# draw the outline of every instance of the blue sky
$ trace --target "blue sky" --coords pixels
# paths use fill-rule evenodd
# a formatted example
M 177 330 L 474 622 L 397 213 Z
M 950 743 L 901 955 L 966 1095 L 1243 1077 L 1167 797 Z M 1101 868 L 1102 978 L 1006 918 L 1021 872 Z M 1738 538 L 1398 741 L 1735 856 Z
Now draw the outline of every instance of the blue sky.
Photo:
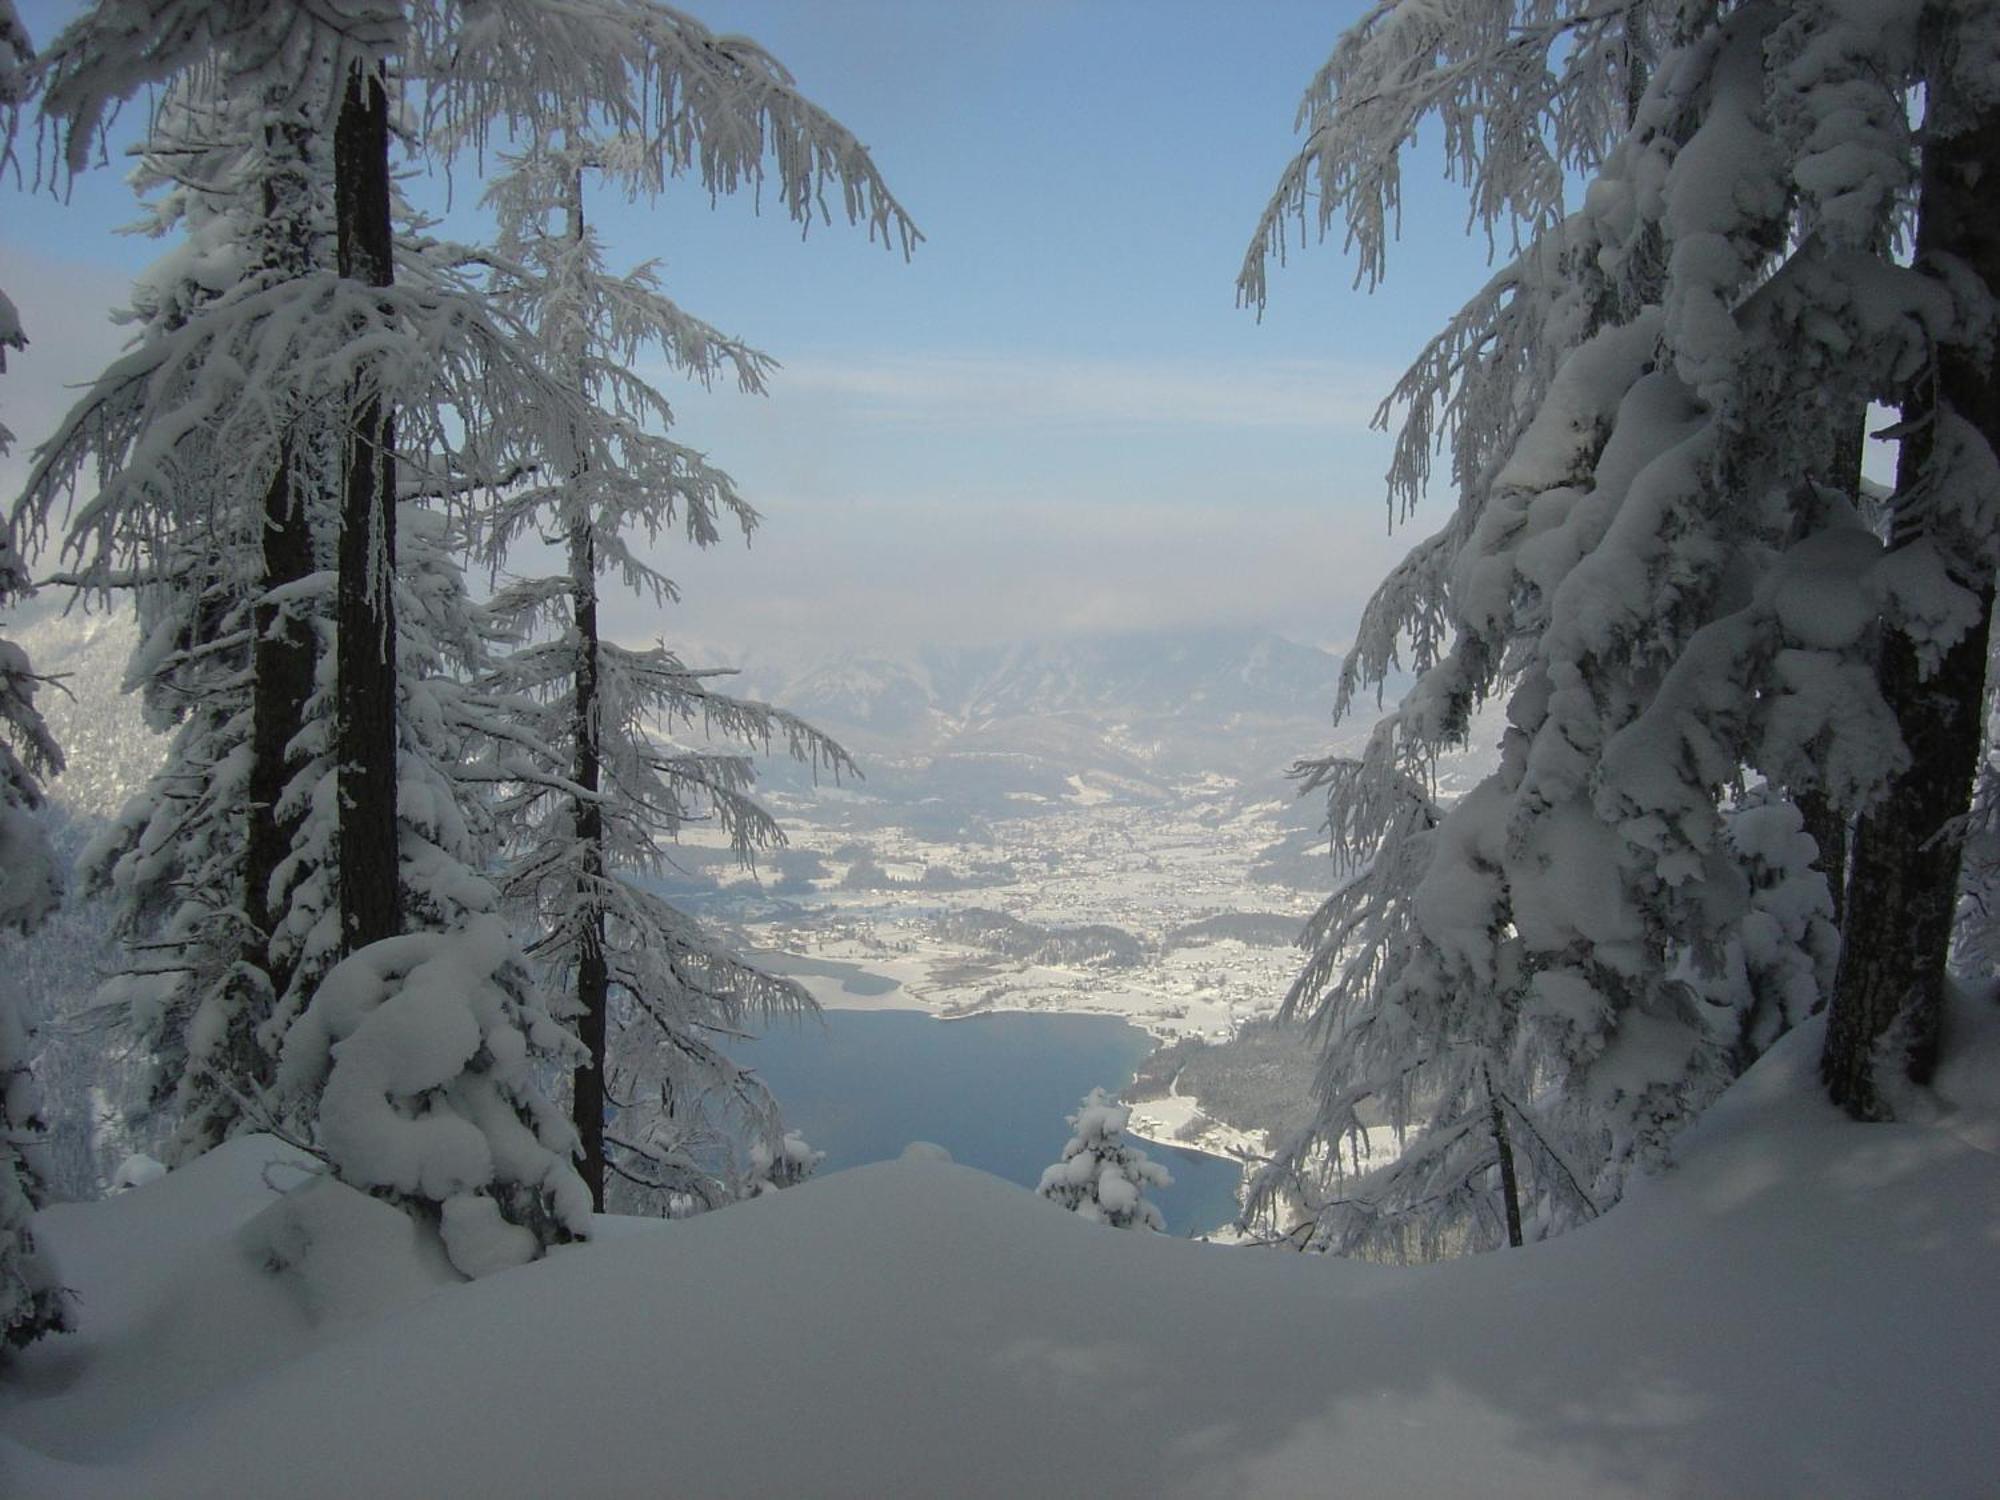
M 1297 97 L 1356 6 L 1107 0 L 733 0 L 689 7 L 713 28 L 752 35 L 792 69 L 804 90 L 856 131 L 927 238 L 909 263 L 842 224 L 816 225 L 804 238 L 775 211 L 682 188 L 647 210 L 599 210 L 615 263 L 658 256 L 670 291 L 687 309 L 764 348 L 782 362 L 768 400 L 688 389 L 678 395 L 678 434 L 730 470 L 767 518 L 753 547 L 671 560 L 685 598 L 670 617 L 621 612 L 625 634 L 695 641 L 726 656 L 809 642 L 862 649 L 1154 625 L 1261 624 L 1328 645 L 1343 642 L 1369 585 L 1418 533 L 1385 536 L 1385 439 L 1366 430 L 1376 398 L 1424 339 L 1487 273 L 1484 241 L 1465 238 L 1463 205 L 1427 161 L 1411 164 L 1405 237 L 1383 288 L 1362 295 L 1336 243 L 1293 256 L 1262 322 L 1234 304 L 1233 278 L 1257 215 L 1290 150 Z M 146 248 L 108 236 L 132 203 L 114 168 L 86 177 L 67 206 L 9 193 L 0 271 L 38 344 L 13 364 L 4 395 L 11 427 L 32 442 L 62 399 L 54 384 L 84 377 L 116 342 L 99 317 Z M 42 41 L 62 8 L 30 1 L 24 18 Z M 1435 498 L 1416 525 L 1443 519 Z

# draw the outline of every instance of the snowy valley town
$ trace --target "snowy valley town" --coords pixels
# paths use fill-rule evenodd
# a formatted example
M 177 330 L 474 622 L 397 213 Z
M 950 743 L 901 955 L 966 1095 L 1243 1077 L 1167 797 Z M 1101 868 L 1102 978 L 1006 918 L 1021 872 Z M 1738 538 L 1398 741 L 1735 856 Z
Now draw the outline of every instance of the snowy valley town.
M 1990 685 L 2000 502 L 2000 0 L 705 0 L 0 0 L 0 1496 L 62 1497 L 1857 1497 L 2000 1496 L 2000 730 Z

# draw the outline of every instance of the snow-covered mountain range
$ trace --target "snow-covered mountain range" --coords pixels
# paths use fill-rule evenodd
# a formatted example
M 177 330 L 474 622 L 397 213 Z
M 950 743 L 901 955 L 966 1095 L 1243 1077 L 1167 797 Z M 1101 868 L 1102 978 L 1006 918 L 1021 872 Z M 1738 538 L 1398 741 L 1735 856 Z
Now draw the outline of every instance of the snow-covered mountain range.
M 843 656 L 807 664 L 782 685 L 796 711 L 899 734 L 922 723 L 918 709 L 962 722 L 1071 713 L 1106 722 L 1168 720 L 1222 727 L 1244 718 L 1310 718 L 1323 715 L 1331 701 L 1340 663 L 1329 653 L 1255 629 L 1135 633 L 969 648 L 929 648 L 895 658 Z
M 1374 713 L 1364 710 L 1336 727 L 1330 717 L 1340 666 L 1337 656 L 1260 630 L 1218 628 L 950 648 L 919 648 L 898 655 L 767 651 L 747 658 L 725 646 L 685 649 L 690 665 L 740 665 L 740 674 L 720 680 L 721 690 L 778 704 L 832 734 L 861 759 L 873 782 L 876 768 L 973 769 L 973 762 L 1012 762 L 1019 770 L 1088 776 L 1139 787 L 1213 771 L 1273 785 L 1298 756 L 1358 741 Z M 137 700 L 120 692 L 136 632 L 128 609 L 69 609 L 52 591 L 15 610 L 9 628 L 40 671 L 63 679 L 45 693 L 44 708 L 72 764 L 53 790 L 57 801 L 81 813 L 112 814 L 158 762 L 162 740 L 145 723 Z
M 1327 652 L 1257 629 L 1220 629 L 1111 635 L 970 648 L 927 648 L 899 655 L 756 658 L 745 664 L 742 689 L 792 710 L 830 732 L 864 758 L 1006 757 L 1047 760 L 1074 773 L 1097 772 L 1141 780 L 1213 770 L 1250 778 L 1276 777 L 1291 760 L 1328 742 L 1340 660 Z
M 1336 726 L 1331 715 L 1341 662 L 1334 654 L 1255 629 L 1215 628 L 1086 637 L 974 647 L 918 648 L 899 654 L 797 651 L 745 655 L 722 645 L 683 648 L 690 666 L 740 666 L 719 688 L 784 707 L 836 737 L 862 764 L 866 797 L 902 806 L 945 801 L 958 807 L 1099 795 L 1164 798 L 1175 785 L 1211 772 L 1237 778 L 1254 794 L 1287 796 L 1283 772 L 1300 756 L 1358 749 L 1376 715 L 1372 697 Z M 137 633 L 129 609 L 71 608 L 53 590 L 14 609 L 7 628 L 41 672 L 60 680 L 42 693 L 44 709 L 70 764 L 50 789 L 56 804 L 85 818 L 111 816 L 157 766 L 165 740 L 121 687 Z M 810 778 L 773 759 L 759 773 L 774 789 L 803 788 Z M 1475 735 L 1474 760 L 1487 760 L 1493 735 Z

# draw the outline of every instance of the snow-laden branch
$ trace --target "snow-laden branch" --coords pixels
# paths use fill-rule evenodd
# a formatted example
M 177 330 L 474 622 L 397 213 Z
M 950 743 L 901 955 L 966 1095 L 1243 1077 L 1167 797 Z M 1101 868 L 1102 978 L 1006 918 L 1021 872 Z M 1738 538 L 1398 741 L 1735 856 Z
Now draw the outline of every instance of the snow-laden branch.
M 1283 172 L 1258 224 L 1238 277 L 1238 301 L 1262 310 L 1268 298 L 1268 263 L 1285 257 L 1290 223 L 1324 238 L 1339 221 L 1357 258 L 1356 284 L 1372 288 L 1385 272 L 1389 238 L 1400 232 L 1402 154 L 1426 119 L 1442 130 L 1447 172 L 1467 189 L 1469 222 L 1485 228 L 1490 240 L 1503 223 L 1536 235 L 1561 219 L 1565 172 L 1587 172 L 1599 165 L 1628 122 L 1630 100 L 1661 35 L 1673 25 L 1675 7 L 1638 0 L 1623 5 L 1587 5 L 1568 0 L 1491 0 L 1487 3 L 1444 5 L 1431 0 L 1383 0 L 1347 31 L 1306 90 L 1297 118 L 1306 140 Z

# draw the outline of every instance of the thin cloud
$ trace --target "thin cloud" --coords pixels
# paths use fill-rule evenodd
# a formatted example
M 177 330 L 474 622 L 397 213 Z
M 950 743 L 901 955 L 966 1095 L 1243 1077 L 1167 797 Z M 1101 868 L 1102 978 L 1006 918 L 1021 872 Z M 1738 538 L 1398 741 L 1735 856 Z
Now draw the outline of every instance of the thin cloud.
M 810 356 L 785 360 L 773 384 L 784 396 L 829 396 L 850 403 L 857 415 L 873 421 L 912 425 L 976 425 L 1151 426 L 1230 428 L 1366 429 L 1391 378 L 1383 372 L 1333 361 L 1212 362 L 1208 361 L 912 355 L 850 360 Z
M 1344 519 L 1340 505 L 1284 505 L 1249 511 L 1235 504 L 1171 505 L 1043 498 L 964 498 L 952 503 L 886 500 L 795 506 L 776 496 L 754 546 L 681 553 L 669 563 L 684 588 L 682 603 L 663 613 L 623 599 L 605 601 L 608 628 L 623 639 L 644 640 L 660 634 L 717 643 L 721 660 L 740 650 L 813 642 L 816 648 L 896 651 L 917 644 L 978 644 L 1124 629 L 1257 625 L 1309 640 L 1337 639 L 1352 629 L 1359 602 L 1412 538 Z

